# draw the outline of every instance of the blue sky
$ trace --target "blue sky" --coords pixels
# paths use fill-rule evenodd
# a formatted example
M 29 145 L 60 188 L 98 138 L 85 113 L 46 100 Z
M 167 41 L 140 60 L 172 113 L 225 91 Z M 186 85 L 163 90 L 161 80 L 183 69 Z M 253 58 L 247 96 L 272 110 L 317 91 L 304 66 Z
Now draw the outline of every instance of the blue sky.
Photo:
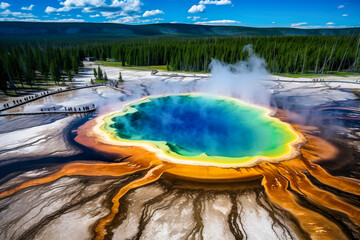
M 179 23 L 184 23 L 234 25 L 258 27 L 300 27 L 305 28 L 330 27 L 360 27 L 360 0 L 285 0 L 279 1 L 261 0 L 155 0 L 49 0 L 5 0 L 0 3 L 0 21 L 40 21 L 75 22 L 107 22 L 133 24 L 164 23 L 174 22 Z

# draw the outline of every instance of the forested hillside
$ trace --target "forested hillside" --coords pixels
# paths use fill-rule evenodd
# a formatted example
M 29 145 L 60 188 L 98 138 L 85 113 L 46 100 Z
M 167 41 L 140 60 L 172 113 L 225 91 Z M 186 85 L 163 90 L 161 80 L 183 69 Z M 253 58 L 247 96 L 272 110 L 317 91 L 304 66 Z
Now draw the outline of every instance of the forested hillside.
M 0 39 L 12 39 L 10 40 L 24 39 L 28 40 L 33 39 L 41 40 L 90 39 L 109 39 L 132 38 L 169 36 L 176 37 L 203 37 L 226 36 L 286 36 L 333 35 L 356 34 L 360 34 L 360 28 L 336 28 L 314 29 L 288 28 L 284 27 L 280 28 L 262 28 L 238 26 L 203 25 L 193 24 L 167 23 L 135 25 L 104 23 L 65 23 L 43 22 L 0 22 Z
M 197 39 L 172 39 L 155 41 L 153 40 L 143 40 L 124 43 L 97 45 L 81 48 L 81 52 L 88 56 L 93 56 L 100 59 L 112 58 L 129 66 L 168 65 L 170 70 L 194 71 L 209 71 L 208 67 L 211 60 L 213 58 L 229 63 L 234 63 L 246 59 L 248 53 L 243 50 L 244 46 L 252 44 L 256 54 L 262 57 L 266 60 L 268 70 L 274 73 L 326 73 L 330 71 L 359 71 L 360 66 L 359 63 L 360 52 L 359 54 L 360 35 L 343 35 L 341 36 L 298 36 L 276 37 L 237 37 Z
M 0 48 L 0 58 L 1 90 L 13 86 L 15 82 L 31 84 L 39 77 L 59 83 L 61 76 L 70 76 L 78 71 L 82 61 L 86 57 L 94 57 L 100 60 L 112 59 L 121 62 L 123 66 L 142 66 L 167 65 L 168 70 L 197 71 L 209 71 L 209 64 L 212 58 L 218 59 L 227 63 L 234 63 L 246 59 L 248 53 L 242 50 L 245 45 L 252 44 L 256 54 L 262 57 L 266 60 L 268 70 L 273 73 L 328 73 L 332 71 L 341 71 L 360 72 L 360 54 L 359 50 L 360 40 L 360 35 L 339 35 L 337 36 L 292 36 L 270 37 L 224 37 L 202 38 L 147 38 L 113 41 L 109 43 L 100 43 L 96 40 L 94 44 L 85 41 L 72 44 L 68 41 L 55 43 L 41 42 L 17 43 L 13 45 L 3 44 Z

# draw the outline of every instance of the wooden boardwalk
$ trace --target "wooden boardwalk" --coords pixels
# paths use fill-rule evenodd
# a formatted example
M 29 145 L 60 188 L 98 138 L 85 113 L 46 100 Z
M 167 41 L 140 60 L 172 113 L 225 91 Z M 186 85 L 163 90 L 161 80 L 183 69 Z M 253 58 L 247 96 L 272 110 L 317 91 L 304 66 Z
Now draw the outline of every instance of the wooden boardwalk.
M 10 109 L 32 102 L 45 97 L 60 93 L 76 90 L 88 88 L 103 86 L 105 86 L 106 85 L 99 84 L 95 84 L 93 85 L 84 86 L 80 87 L 68 88 L 63 88 L 65 89 L 60 88 L 61 90 L 58 89 L 57 91 L 43 91 L 42 93 L 38 93 L 28 96 L 24 96 L 29 99 L 28 100 L 19 102 L 20 103 L 12 104 L 13 105 L 7 104 L 10 106 L 0 108 L 0 111 L 4 111 Z
M 90 113 L 94 112 L 96 109 L 96 107 L 92 108 L 87 109 L 89 110 L 72 111 L 68 111 L 60 110 L 62 111 L 52 110 L 48 111 L 46 110 L 42 111 L 30 112 L 18 112 L 0 113 L 0 117 L 9 116 L 13 116 L 30 115 L 34 115 L 51 114 L 75 114 Z
M 110 86 L 106 84 L 95 84 L 91 85 L 83 86 L 79 87 L 65 88 L 63 89 L 61 88 L 56 91 L 46 91 L 23 97 L 28 99 L 26 100 L 17 100 L 18 102 L 14 104 L 5 103 L 0 109 L 0 112 L 3 111 L 17 107 L 37 100 L 42 98 L 56 94 L 70 91 L 83 89 L 87 88 L 100 87 L 102 86 L 111 88 L 112 89 L 119 91 L 127 95 L 133 95 L 130 91 L 123 89 Z M 95 111 L 95 109 L 91 110 L 81 111 L 70 111 L 56 112 L 57 113 L 85 113 L 90 111 Z M 0 114 L 0 116 L 19 115 L 30 115 L 27 113 L 3 113 L 5 114 Z M 41 112 L 31 113 L 34 114 L 55 113 L 55 111 L 43 111 L 45 112 Z

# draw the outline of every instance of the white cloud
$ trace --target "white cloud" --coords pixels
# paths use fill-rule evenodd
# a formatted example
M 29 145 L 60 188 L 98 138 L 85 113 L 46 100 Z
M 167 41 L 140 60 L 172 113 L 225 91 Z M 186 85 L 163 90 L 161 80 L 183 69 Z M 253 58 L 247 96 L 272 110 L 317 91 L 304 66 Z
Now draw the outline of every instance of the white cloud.
M 165 13 L 161 10 L 157 9 L 155 10 L 147 11 L 146 10 L 142 16 L 145 17 L 154 16 L 159 14 L 163 14 Z
M 45 10 L 45 12 L 49 14 L 55 12 L 67 12 L 73 9 L 71 8 L 66 6 L 61 8 L 56 8 L 48 6 Z
M 10 4 L 5 2 L 1 2 L 0 5 L 0 9 L 5 9 L 9 7 L 10 5 Z
M 275 24 L 277 22 L 273 21 L 272 24 Z
M 340 5 L 336 8 L 339 9 L 346 7 L 343 5 Z
M 94 18 L 99 17 L 101 16 L 98 14 L 94 15 L 90 15 L 90 18 Z
M 74 18 L 67 19 L 63 19 L 43 20 L 32 18 L 23 19 L 13 18 L 0 18 L 0 21 L 11 21 L 34 22 L 84 22 L 84 20 L 82 19 L 72 19 Z
M 205 9 L 206 8 L 205 5 L 199 4 L 201 5 L 194 5 L 187 11 L 190 13 L 196 13 L 203 12 Z
M 122 12 L 124 11 L 120 11 L 112 12 L 105 11 L 100 13 L 105 17 L 109 19 L 112 18 L 114 18 L 122 16 L 126 16 L 127 15 Z
M 344 14 L 341 16 L 346 17 L 348 16 L 348 14 Z
M 51 20 L 46 21 L 48 22 L 84 22 L 84 19 L 75 19 L 71 18 L 69 19 L 65 19 Z
M 115 8 L 121 8 L 124 13 L 139 12 L 141 11 L 141 5 L 144 5 L 139 1 L 141 0 L 113 0 L 112 4 L 108 7 Z
M 233 3 L 229 0 L 202 0 L 198 3 L 204 5 L 208 4 L 221 5 L 226 5 L 231 4 Z
M 32 9 L 35 5 L 32 4 L 28 7 L 21 7 L 21 10 L 24 10 L 31 11 Z
M 2 12 L 0 12 L 0 15 L 5 15 L 3 16 L 7 15 L 11 15 L 12 12 L 8 9 Z
M 326 25 L 335 25 L 335 23 L 333 22 L 327 22 Z
M 66 0 L 62 2 L 60 2 L 60 5 L 72 7 L 84 7 L 89 5 L 94 6 L 98 6 L 98 7 L 103 5 L 104 3 L 105 5 L 105 0 Z
M 112 17 L 125 16 L 136 13 L 141 11 L 141 7 L 142 3 L 138 0 L 111 0 L 109 4 L 108 1 L 104 0 L 66 0 L 60 3 L 63 7 L 59 8 L 49 7 L 45 10 L 47 13 L 60 12 L 66 12 L 75 9 L 82 9 L 82 12 L 86 13 L 93 12 L 101 12 L 102 16 L 108 15 Z M 115 12 L 118 14 L 113 14 Z
M 26 19 L 21 19 L 15 18 L 11 17 L 13 18 L 0 18 L 0 21 L 4 22 L 7 21 L 26 21 Z
M 82 15 L 78 15 L 80 14 L 77 15 L 75 16 L 79 18 L 82 17 Z
M 328 25 L 312 25 L 308 26 L 301 26 L 300 28 L 308 29 L 312 29 L 316 28 L 314 29 L 323 28 L 344 28 L 355 27 L 355 26 L 339 25 L 340 26 Z
M 45 12 L 49 14 L 55 12 L 57 12 L 57 9 L 49 6 L 47 6 L 47 9 L 46 7 Z
M 139 15 L 136 15 L 132 16 L 128 16 L 120 18 L 116 20 L 111 21 L 109 22 L 116 23 L 137 23 L 141 20 L 139 20 L 141 16 Z
M 209 25 L 225 25 L 234 24 L 238 24 L 242 23 L 240 21 L 230 20 L 213 20 L 211 21 L 207 21 L 197 22 L 194 24 Z
M 0 21 L 4 22 L 8 21 L 15 22 L 20 22 L 18 21 L 25 22 L 85 22 L 85 20 L 83 19 L 76 19 L 72 18 L 64 19 L 59 19 L 45 20 L 34 18 L 27 18 L 23 19 L 15 18 L 0 18 Z M 48 18 L 48 15 L 47 16 Z
M 300 22 L 298 23 L 293 23 L 292 22 L 291 27 L 297 27 L 308 24 L 307 22 Z
M 12 16 L 18 18 L 36 18 L 36 16 L 35 16 L 31 13 L 15 12 L 13 12 L 8 9 L 4 10 L 6 11 L 0 12 L 0 16 L 7 16 L 5 17 Z
M 122 23 L 120 24 L 127 23 L 142 23 L 157 22 L 165 20 L 163 18 L 145 19 L 141 19 L 141 16 L 139 15 L 136 15 L 132 16 L 127 16 L 114 20 L 108 22 L 115 23 Z
M 153 19 L 147 19 L 140 21 L 143 23 L 147 23 L 151 22 L 158 23 L 161 21 L 165 21 L 164 20 L 163 18 L 155 18 Z
M 89 7 L 84 7 L 86 8 L 82 8 L 84 9 L 81 11 L 85 13 L 94 12 L 93 8 Z
M 191 17 L 193 16 L 188 16 L 187 19 L 191 19 L 192 21 L 196 21 L 200 19 L 202 17 L 198 16 L 195 16 Z

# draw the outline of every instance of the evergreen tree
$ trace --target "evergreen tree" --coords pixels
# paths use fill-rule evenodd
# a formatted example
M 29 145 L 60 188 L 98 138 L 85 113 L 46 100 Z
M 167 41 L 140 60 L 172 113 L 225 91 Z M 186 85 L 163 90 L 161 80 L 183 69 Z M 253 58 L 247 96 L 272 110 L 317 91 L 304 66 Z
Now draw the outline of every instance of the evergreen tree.
M 63 62 L 64 62 L 63 66 L 63 70 L 66 74 L 67 73 L 70 71 L 72 62 L 71 61 L 71 57 L 70 59 L 69 53 L 66 49 L 63 53 Z
M 68 78 L 68 81 L 71 82 L 72 82 L 72 76 L 70 71 L 69 70 L 67 74 Z
M 119 74 L 118 80 L 119 82 L 123 82 L 122 75 L 120 71 Z
M 53 81 L 57 84 L 59 84 L 61 78 L 60 69 L 56 63 L 55 62 L 51 62 L 53 63 L 50 63 L 50 75 Z
M 28 85 L 33 85 L 36 76 L 35 72 L 36 66 L 35 67 L 32 51 L 29 49 L 28 48 L 26 55 L 25 55 L 23 60 L 24 62 L 23 67 L 25 75 L 25 79 Z
M 98 79 L 97 77 L 98 80 L 103 80 L 103 73 L 100 67 L 101 66 L 98 66 L 97 75 Z
M 1 59 L 0 60 L 0 90 L 4 91 L 5 95 L 6 94 L 7 88 L 7 84 L 9 81 L 9 77 L 5 69 L 4 63 L 3 63 Z
M 98 74 L 97 73 L 96 69 L 94 68 L 93 70 L 95 79 L 97 79 Z
M 77 59 L 74 55 L 72 58 L 72 69 L 75 74 L 78 74 L 79 72 L 79 64 Z

